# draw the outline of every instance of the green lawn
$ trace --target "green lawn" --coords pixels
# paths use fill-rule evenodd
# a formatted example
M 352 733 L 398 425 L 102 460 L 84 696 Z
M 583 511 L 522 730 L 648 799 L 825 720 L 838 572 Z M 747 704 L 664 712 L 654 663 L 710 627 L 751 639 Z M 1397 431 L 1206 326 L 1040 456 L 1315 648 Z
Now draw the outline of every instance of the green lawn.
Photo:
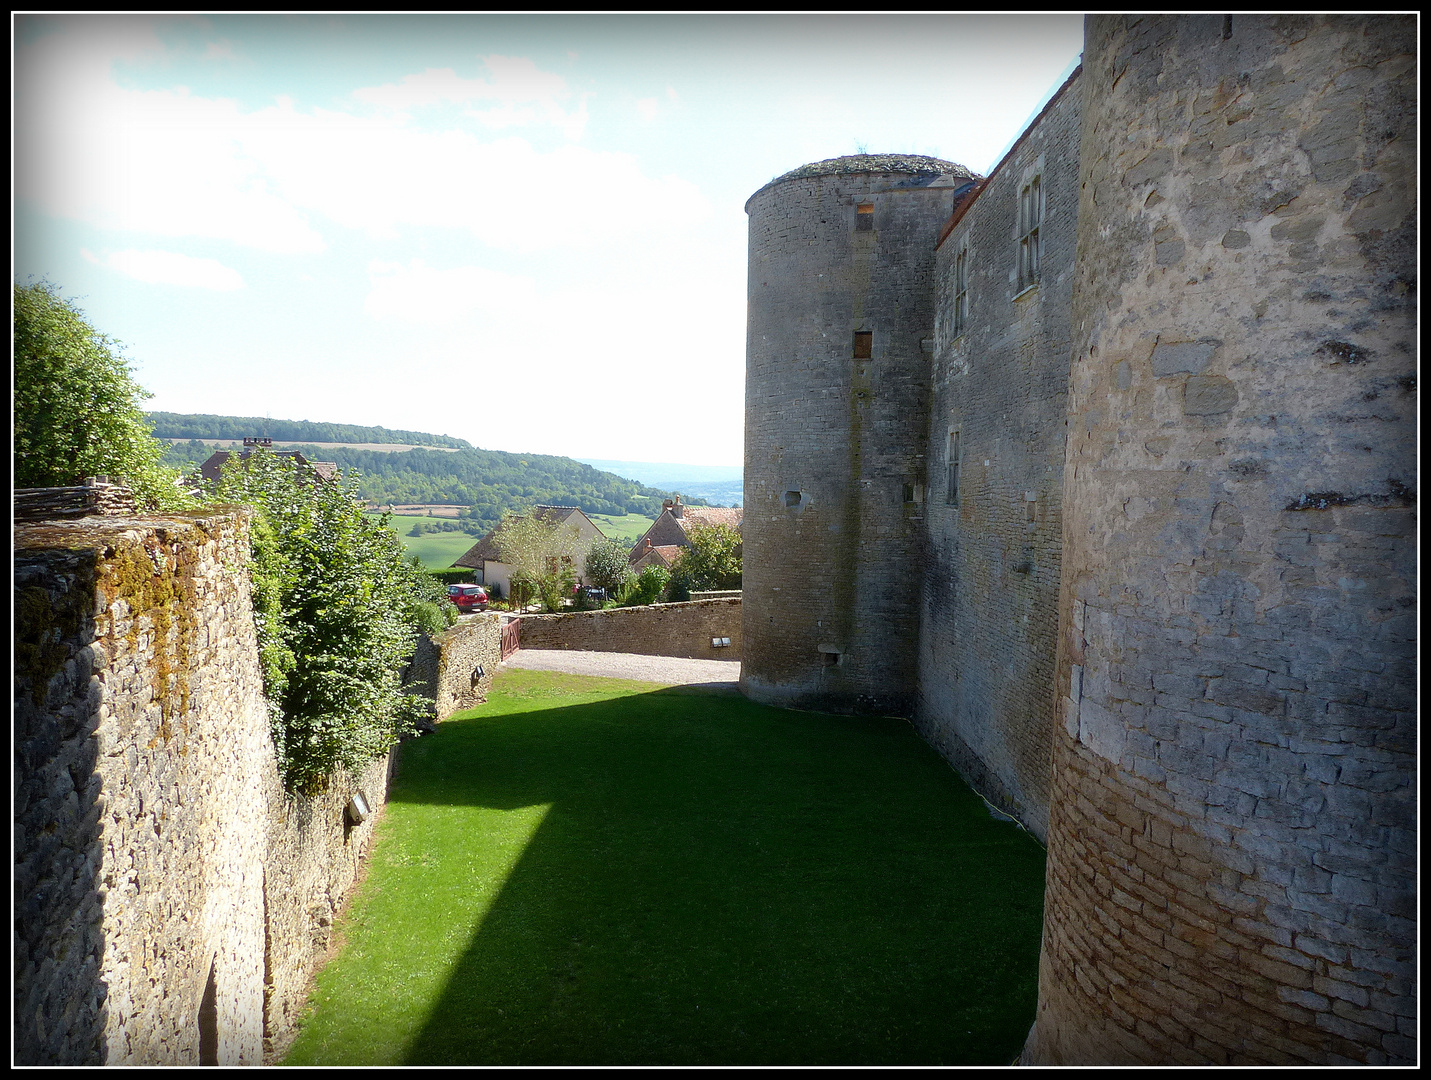
M 1033 1020 L 1043 892 L 1044 852 L 1027 833 L 999 819 L 902 720 L 826 716 L 758 706 L 739 698 L 629 682 L 513 670 L 500 674 L 490 701 L 406 745 L 365 881 L 341 925 L 347 947 L 318 977 L 308 1018 L 285 1064 L 1009 1064 Z

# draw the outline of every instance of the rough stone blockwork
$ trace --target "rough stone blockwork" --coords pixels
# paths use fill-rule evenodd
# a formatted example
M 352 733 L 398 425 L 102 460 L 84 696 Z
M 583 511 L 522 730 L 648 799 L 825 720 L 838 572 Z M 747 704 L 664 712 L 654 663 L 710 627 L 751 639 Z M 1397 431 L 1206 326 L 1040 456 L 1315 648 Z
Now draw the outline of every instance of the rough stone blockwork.
M 521 647 L 534 649 L 566 649 L 633 653 L 646 655 L 725 660 L 741 660 L 741 597 L 550 615 L 523 616 L 521 620 Z M 730 646 L 714 647 L 712 638 L 730 638 Z
M 1058 683 L 1064 713 L 1056 735 L 1039 1013 L 1025 1059 L 1043 1062 L 1406 1063 L 1415 1060 L 1414 238 L 1415 24 L 1413 18 L 1093 18 L 1089 21 L 1065 505 Z
M 917 728 L 993 803 L 1022 821 L 1041 839 L 1046 836 L 1053 722 L 1056 710 L 1053 681 L 1061 559 L 1064 440 L 1070 348 L 1070 316 L 1079 192 L 1078 146 L 1081 88 L 1075 75 L 991 176 L 971 204 L 960 203 L 958 222 L 939 247 L 937 260 L 935 357 L 930 431 L 931 475 L 920 635 Z M 1020 197 L 1036 185 L 1041 193 L 1041 271 L 1038 283 L 1022 288 L 1016 276 Z M 950 488 L 951 454 L 957 462 L 957 488 Z
M 457 711 L 470 708 L 486 699 L 491 687 L 492 678 L 501 660 L 501 621 L 497 613 L 489 612 L 466 617 L 434 638 L 422 635 L 404 680 L 408 692 L 418 693 L 434 701 L 436 719 L 440 721 Z
M 282 791 L 262 688 L 246 574 L 248 543 L 245 511 L 201 516 L 105 517 L 16 528 L 16 833 L 15 1058 L 21 1064 L 259 1064 L 267 1044 L 282 1040 L 373 825 L 345 826 L 342 810 L 355 787 L 363 787 L 375 809 L 386 795 L 387 760 L 378 761 L 360 778 L 336 777 L 327 794 L 315 799 L 293 799 Z
M 748 201 L 750 247 L 746 393 L 746 512 L 742 527 L 745 655 L 740 686 L 757 701 L 834 711 L 909 714 L 914 696 L 920 601 L 919 576 L 927 479 L 923 434 L 928 426 L 934 244 L 958 190 L 971 184 L 974 176 L 958 164 L 931 158 L 859 155 L 799 168 L 764 187 Z

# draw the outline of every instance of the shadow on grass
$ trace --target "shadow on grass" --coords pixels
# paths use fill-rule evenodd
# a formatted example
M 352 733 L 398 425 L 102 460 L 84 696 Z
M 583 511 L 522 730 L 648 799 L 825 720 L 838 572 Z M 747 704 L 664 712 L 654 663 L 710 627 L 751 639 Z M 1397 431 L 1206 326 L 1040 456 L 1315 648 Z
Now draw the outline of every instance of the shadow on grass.
M 736 698 L 672 689 L 560 707 L 535 708 L 536 699 L 450 722 L 406 748 L 392 803 L 518 808 L 551 805 L 406 1052 L 407 1063 L 727 1064 L 1009 1063 L 1033 1019 L 1043 888 L 1044 852 L 1025 832 L 990 817 L 983 803 L 902 720 L 837 717 L 770 709 Z

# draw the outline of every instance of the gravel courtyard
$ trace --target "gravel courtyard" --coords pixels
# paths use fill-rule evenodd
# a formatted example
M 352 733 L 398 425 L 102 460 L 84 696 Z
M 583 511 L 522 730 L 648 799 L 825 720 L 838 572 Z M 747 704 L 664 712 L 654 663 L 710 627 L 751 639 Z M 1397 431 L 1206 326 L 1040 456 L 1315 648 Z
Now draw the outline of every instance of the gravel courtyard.
M 696 684 L 736 688 L 740 673 L 740 662 L 662 657 L 637 654 L 572 650 L 548 650 L 520 649 L 505 661 L 505 667 L 548 671 L 655 682 L 670 685 L 687 685 Z

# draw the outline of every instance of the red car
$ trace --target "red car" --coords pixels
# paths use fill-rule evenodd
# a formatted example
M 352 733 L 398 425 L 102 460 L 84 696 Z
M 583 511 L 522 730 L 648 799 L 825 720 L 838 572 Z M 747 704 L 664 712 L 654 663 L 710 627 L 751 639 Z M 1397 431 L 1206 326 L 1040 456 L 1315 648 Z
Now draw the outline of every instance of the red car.
M 484 587 L 473 584 L 454 584 L 449 586 L 449 599 L 458 607 L 461 612 L 468 613 L 474 611 L 485 611 L 489 603 L 489 597 Z

